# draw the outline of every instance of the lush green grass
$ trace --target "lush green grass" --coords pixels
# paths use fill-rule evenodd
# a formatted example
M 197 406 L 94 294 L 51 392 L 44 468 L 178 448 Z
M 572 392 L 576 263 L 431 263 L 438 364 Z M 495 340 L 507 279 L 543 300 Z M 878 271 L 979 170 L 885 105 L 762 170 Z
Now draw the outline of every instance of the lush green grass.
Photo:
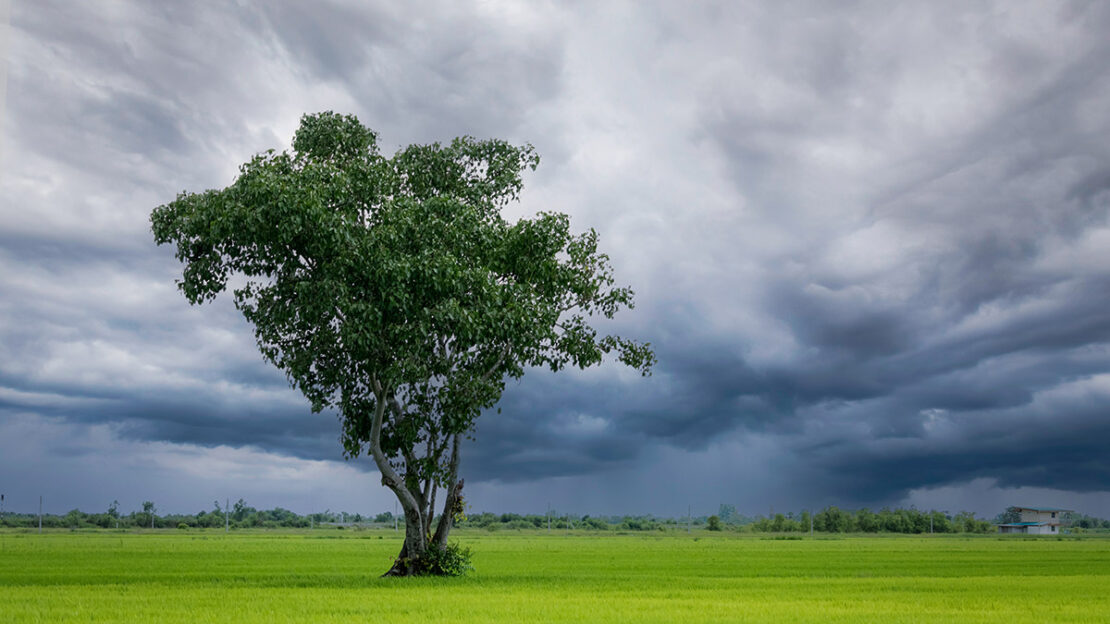
M 1110 540 L 920 537 L 781 540 L 717 534 L 649 536 L 461 533 L 459 541 L 474 548 L 476 571 L 463 579 L 378 579 L 400 547 L 393 531 L 299 533 L 15 533 L 0 533 L 0 622 L 458 622 L 862 622 L 1110 622 Z

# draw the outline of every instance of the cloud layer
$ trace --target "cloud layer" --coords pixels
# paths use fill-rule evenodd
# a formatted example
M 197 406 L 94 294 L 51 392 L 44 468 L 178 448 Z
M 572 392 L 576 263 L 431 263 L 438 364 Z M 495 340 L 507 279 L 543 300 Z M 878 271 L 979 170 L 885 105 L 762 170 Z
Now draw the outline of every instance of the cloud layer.
M 1110 438 L 1110 271 L 1110 68 L 1110 9 L 1096 2 L 859 4 L 833 9 L 820 2 L 771 5 L 420 3 L 401 9 L 389 4 L 279 2 L 219 8 L 118 3 L 104 9 L 38 2 L 12 6 L 0 210 L 0 409 L 6 429 L 0 456 L 37 448 L 25 496 L 46 488 L 76 507 L 161 483 L 190 505 L 211 500 L 214 481 L 168 464 L 130 485 L 66 488 L 75 467 L 150 454 L 227 463 L 230 487 L 270 504 L 314 506 L 295 485 L 284 495 L 260 467 L 269 457 L 293 484 L 338 478 L 366 465 L 341 466 L 335 415 L 316 415 L 258 355 L 248 326 L 225 301 L 191 309 L 173 287 L 179 266 L 150 240 L 147 214 L 179 192 L 227 185 L 250 154 L 287 145 L 301 113 L 329 109 L 353 113 L 380 132 L 385 150 L 467 134 L 532 142 L 544 159 L 512 214 L 565 210 L 579 228 L 596 227 L 619 275 L 638 292 L 638 305 L 611 328 L 657 346 L 660 366 L 646 381 L 614 367 L 555 375 L 535 371 L 509 389 L 498 413 L 485 414 L 463 463 L 480 507 L 527 510 L 579 502 L 599 511 L 672 513 L 729 502 L 750 513 L 827 504 L 849 506 L 937 500 L 1004 501 L 1008 491 L 1096 506 L 1110 484 L 1104 441 Z M 377 493 L 361 499 L 345 486 L 334 489 L 333 508 L 387 504 Z

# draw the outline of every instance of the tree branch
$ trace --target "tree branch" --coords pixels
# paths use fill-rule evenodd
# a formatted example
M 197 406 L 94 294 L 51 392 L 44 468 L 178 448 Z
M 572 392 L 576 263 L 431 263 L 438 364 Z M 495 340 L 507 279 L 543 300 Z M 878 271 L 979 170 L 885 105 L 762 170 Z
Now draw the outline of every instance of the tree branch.
M 382 476 L 382 482 L 396 494 L 405 511 L 406 525 L 414 524 L 422 525 L 421 510 L 417 502 L 391 465 L 388 458 L 384 453 L 381 447 L 381 430 L 388 400 L 383 386 L 377 378 L 372 378 L 372 384 L 376 400 L 370 436 L 370 450 L 376 464 Z M 406 539 L 416 539 L 417 543 L 413 545 L 419 553 L 427 547 L 424 534 L 413 536 L 410 531 L 406 530 Z
M 461 497 L 461 491 L 463 487 L 463 480 L 457 480 L 459 463 L 460 434 L 455 433 L 452 439 L 452 452 L 449 467 L 449 478 L 448 483 L 452 484 L 448 492 L 444 505 L 444 509 L 439 522 L 432 542 L 434 546 L 442 550 L 446 547 L 448 536 L 454 521 L 455 509 Z
M 504 362 L 509 353 L 511 348 L 511 344 L 506 344 L 501 351 L 496 362 L 481 376 L 480 380 L 483 382 L 487 382 L 492 375 Z

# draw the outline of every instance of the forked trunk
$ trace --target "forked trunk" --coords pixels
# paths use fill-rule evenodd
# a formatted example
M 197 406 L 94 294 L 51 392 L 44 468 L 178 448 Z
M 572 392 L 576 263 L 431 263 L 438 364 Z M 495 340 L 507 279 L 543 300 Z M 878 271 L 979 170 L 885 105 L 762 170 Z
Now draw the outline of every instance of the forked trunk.
M 453 486 L 447 489 L 443 510 L 433 536 L 430 530 L 435 511 L 434 503 L 421 495 L 417 496 L 405 485 L 387 461 L 378 465 L 382 473 L 382 482 L 396 494 L 404 510 L 406 535 L 402 548 L 392 566 L 383 576 L 411 576 L 443 574 L 435 565 L 434 561 L 443 559 L 434 555 L 445 552 L 448 547 L 448 536 L 453 527 L 455 516 L 463 510 L 461 493 L 463 481 L 457 479 L 459 456 L 459 435 L 454 435 L 452 442 L 452 452 L 449 467 L 449 481 Z M 428 556 L 432 548 L 439 552 Z

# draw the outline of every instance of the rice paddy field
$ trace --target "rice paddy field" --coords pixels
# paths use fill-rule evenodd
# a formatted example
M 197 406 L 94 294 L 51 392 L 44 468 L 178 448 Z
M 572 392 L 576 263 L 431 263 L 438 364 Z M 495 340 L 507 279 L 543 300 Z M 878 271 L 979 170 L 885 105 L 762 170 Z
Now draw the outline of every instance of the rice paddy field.
M 114 532 L 0 533 L 0 622 L 189 622 L 262 623 L 303 622 L 954 622 L 1110 622 L 1110 539 L 902 536 L 786 539 L 735 534 L 683 533 L 638 535 L 456 532 L 460 542 L 473 548 L 475 571 L 461 579 L 380 579 L 400 547 L 400 536 L 389 530 L 296 532 Z

